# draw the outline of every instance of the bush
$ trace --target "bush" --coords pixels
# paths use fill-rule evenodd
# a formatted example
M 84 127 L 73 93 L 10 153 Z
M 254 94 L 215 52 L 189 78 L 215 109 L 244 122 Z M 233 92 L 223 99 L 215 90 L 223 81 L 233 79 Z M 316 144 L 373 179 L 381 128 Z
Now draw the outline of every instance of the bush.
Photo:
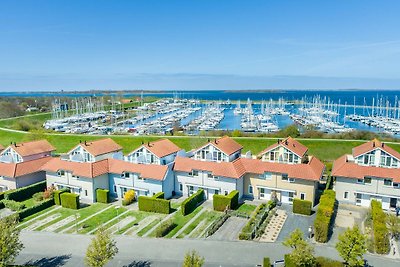
M 334 260 L 329 258 L 323 257 L 316 257 L 316 266 L 319 267 L 342 267 L 345 265 L 342 262 Z
M 37 193 L 36 193 L 31 197 L 37 202 L 43 201 L 44 197 L 44 192 L 39 192 Z
M 307 200 L 303 200 L 295 198 L 293 200 L 293 213 L 301 214 L 310 216 L 312 212 L 312 202 Z
M 382 209 L 382 206 L 380 202 L 375 200 L 371 200 L 371 211 L 373 227 L 373 237 L 375 252 L 379 254 L 388 254 L 390 250 L 389 233 L 386 223 L 386 215 Z
M 0 201 L 4 199 L 4 196 L 5 192 L 0 192 Z
M 61 206 L 66 208 L 75 209 L 79 209 L 79 195 L 72 193 L 68 193 L 66 192 L 60 195 L 61 202 Z
M 12 200 L 3 199 L 2 201 L 5 207 L 13 211 L 19 211 L 24 209 L 25 208 L 25 204 L 23 203 Z
M 96 198 L 97 202 L 104 203 L 109 203 L 109 190 L 104 189 L 100 189 L 100 188 L 96 190 Z
M 166 235 L 171 231 L 177 226 L 172 218 L 162 223 L 156 228 L 155 232 L 155 236 L 159 238 L 160 237 L 162 237 Z
M 55 190 L 54 193 L 54 201 L 56 205 L 61 205 L 61 194 L 65 193 L 69 193 L 70 191 L 70 190 L 66 188 L 67 189 Z
M 123 202 L 122 200 L 122 205 L 128 205 L 134 202 L 135 198 L 135 194 L 136 195 L 134 190 L 128 190 L 124 195 Z
M 3 202 L 4 201 L 0 201 L 0 209 L 3 209 L 5 206 Z
M 28 186 L 13 190 L 6 191 L 4 195 L 4 198 L 8 200 L 21 201 L 23 201 L 32 197 L 32 195 L 38 192 L 43 192 L 46 188 L 46 181 L 41 181 L 43 182 L 36 183 Z
M 211 224 L 207 230 L 206 235 L 206 237 L 208 237 L 214 234 L 224 223 L 224 222 L 231 216 L 227 213 L 220 217 Z
M 321 196 L 319 205 L 317 211 L 316 217 L 314 222 L 315 236 L 315 240 L 318 242 L 326 243 L 328 240 L 332 219 L 334 213 L 335 205 L 335 192 L 332 190 L 325 190 L 322 196 Z
M 239 191 L 235 190 L 226 196 L 222 195 L 214 195 L 213 198 L 213 204 L 214 210 L 219 211 L 224 211 L 228 206 L 228 209 L 237 209 L 237 208 L 239 205 L 238 200 L 239 202 Z
M 270 258 L 268 257 L 264 257 L 263 262 L 263 267 L 271 267 L 271 265 Z
M 54 194 L 55 188 L 54 186 L 49 186 L 43 193 L 44 200 L 45 199 L 47 199 L 54 198 Z
M 267 225 L 267 223 L 265 222 L 270 215 L 271 210 L 275 207 L 275 204 L 271 202 L 267 204 L 263 203 L 258 206 L 253 213 L 253 214 L 247 223 L 242 229 L 239 235 L 239 239 L 242 240 L 251 240 L 257 236 L 259 236 L 263 234 L 264 230 Z
M 19 220 L 21 220 L 29 216 L 41 211 L 50 207 L 54 205 L 54 199 L 49 199 L 44 201 L 43 201 L 31 207 L 30 207 L 18 212 L 19 218 Z
M 170 200 L 161 199 L 155 197 L 156 195 L 152 197 L 143 196 L 139 196 L 138 201 L 139 210 L 142 211 L 152 212 L 168 214 L 171 212 Z
M 181 211 L 184 216 L 185 216 L 189 214 L 196 209 L 197 206 L 204 201 L 205 195 L 205 194 L 203 189 L 199 189 L 198 191 L 188 198 L 183 201 L 181 205 Z
M 285 265 L 283 266 L 288 267 L 297 267 L 297 266 L 292 259 L 291 260 L 290 254 L 285 254 L 284 257 L 284 263 Z

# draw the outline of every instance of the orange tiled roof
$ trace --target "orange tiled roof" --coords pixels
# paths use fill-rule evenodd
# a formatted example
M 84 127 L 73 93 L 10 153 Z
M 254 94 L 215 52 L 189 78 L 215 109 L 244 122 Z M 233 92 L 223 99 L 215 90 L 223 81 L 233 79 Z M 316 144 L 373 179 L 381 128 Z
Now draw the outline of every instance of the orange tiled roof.
M 283 140 L 282 141 L 278 140 L 278 142 L 268 147 L 261 152 L 260 152 L 258 156 L 262 156 L 263 155 L 267 152 L 271 150 L 280 146 L 283 146 L 299 156 L 302 157 L 305 155 L 308 150 L 308 148 L 290 136 Z
M 376 139 L 374 139 L 370 141 L 358 146 L 353 148 L 353 156 L 356 157 L 369 152 L 378 148 L 390 154 L 398 159 L 400 159 L 400 153 L 384 143 Z
M 354 179 L 362 179 L 365 177 L 371 177 L 382 178 L 393 179 L 394 182 L 400 182 L 400 169 L 394 168 L 389 168 L 370 166 L 362 166 L 357 164 L 353 162 L 349 162 L 347 159 L 347 155 L 343 155 L 343 156 L 334 161 L 333 166 L 332 172 L 332 176 L 339 177 Z
M 124 172 L 132 172 L 139 173 L 143 178 L 150 179 L 159 180 L 163 180 L 168 169 L 168 166 L 160 165 L 154 165 L 136 164 L 120 160 L 114 159 L 106 159 L 95 162 L 77 162 L 62 160 L 59 158 L 53 158 L 51 161 L 44 165 L 42 169 L 46 171 L 56 172 L 62 170 L 72 172 L 72 174 L 76 176 L 80 176 L 89 178 L 93 178 L 109 173 L 116 173 L 121 174 Z
M 41 171 L 42 171 L 42 166 L 44 165 L 52 159 L 51 157 L 44 157 L 38 159 L 16 163 L 4 163 L 0 162 L 0 175 L 3 176 L 7 177 L 14 178 L 29 174 L 35 173 Z
M 146 143 L 141 146 L 145 147 L 151 152 L 158 157 L 161 158 L 177 152 L 181 150 L 181 148 L 176 145 L 171 141 L 168 139 L 162 139 L 155 141 Z M 129 153 L 130 154 L 131 154 L 139 149 L 140 147 Z
M 54 150 L 56 149 L 46 140 L 37 140 L 39 141 L 34 141 L 21 143 L 17 144 L 13 144 L 8 147 L 10 147 L 16 151 L 20 156 L 24 157 L 42 153 L 55 151 Z
M 220 138 L 219 138 L 209 142 L 205 145 L 197 149 L 196 150 L 196 151 L 201 149 L 210 144 L 216 147 L 223 152 L 229 156 L 241 149 L 244 147 L 238 143 L 231 138 L 227 136 L 225 136 Z
M 323 163 L 315 157 L 311 157 L 310 161 L 306 164 L 293 164 L 275 163 L 265 162 L 255 159 L 250 159 L 240 158 L 232 162 L 216 162 L 200 161 L 189 158 L 177 157 L 175 161 L 174 170 L 177 171 L 190 172 L 193 170 L 209 171 L 214 175 L 238 179 L 247 173 L 262 174 L 268 172 L 288 174 L 288 177 L 309 180 L 318 181 L 321 177 L 325 168 Z
M 105 154 L 122 150 L 122 149 L 123 148 L 110 138 L 105 138 L 107 139 L 103 139 L 87 142 L 86 141 L 79 144 L 91 154 L 94 156 L 97 156 Z M 76 148 L 76 147 L 71 150 L 71 151 Z

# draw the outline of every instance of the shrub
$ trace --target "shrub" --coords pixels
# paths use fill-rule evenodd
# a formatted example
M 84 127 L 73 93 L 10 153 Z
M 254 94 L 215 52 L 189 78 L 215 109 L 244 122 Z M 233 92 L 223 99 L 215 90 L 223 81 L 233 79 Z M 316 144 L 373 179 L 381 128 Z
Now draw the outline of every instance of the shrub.
M 290 254 L 285 254 L 284 257 L 284 263 L 285 265 L 283 266 L 288 267 L 297 267 L 297 266 L 293 260 L 291 259 Z
M 239 239 L 242 240 L 252 240 L 254 237 L 262 235 L 267 224 L 265 222 L 270 215 L 271 210 L 276 206 L 273 204 L 267 204 L 263 203 L 258 206 L 253 213 L 253 214 L 247 223 L 242 229 L 239 235 Z
M 167 200 L 153 197 L 142 196 L 139 196 L 138 201 L 139 210 L 142 211 L 153 212 L 160 213 L 169 214 L 171 210 L 170 201 L 171 200 Z
M 53 198 L 54 196 L 55 187 L 54 186 L 49 186 L 43 193 L 44 200 L 45 199 Z
M 322 196 L 321 196 L 319 205 L 317 211 L 316 217 L 314 222 L 315 236 L 316 241 L 324 243 L 328 241 L 329 233 L 334 212 L 335 206 L 335 192 L 332 190 L 325 190 Z
M 312 202 L 307 200 L 303 200 L 295 198 L 293 200 L 293 213 L 301 214 L 310 216 L 312 212 Z
M 155 232 L 155 236 L 159 238 L 160 237 L 162 237 L 166 235 L 177 226 L 172 218 L 162 223 L 156 228 Z
M 13 190 L 6 191 L 4 195 L 4 198 L 8 200 L 21 201 L 31 198 L 33 194 L 44 191 L 46 188 L 46 181 L 41 181 L 43 182 L 36 183 L 28 186 Z
M 390 245 L 388 236 L 389 234 L 386 223 L 386 215 L 382 209 L 382 206 L 380 202 L 372 199 L 371 204 L 371 211 L 373 226 L 373 237 L 375 252 L 379 254 L 385 254 L 389 253 L 390 249 Z
M 214 234 L 225 222 L 225 221 L 231 216 L 227 213 L 220 217 L 211 224 L 207 230 L 206 235 L 206 237 L 208 237 Z
M 222 195 L 214 195 L 213 198 L 213 204 L 214 210 L 219 211 L 224 211 L 226 208 L 231 209 L 236 209 L 239 205 L 238 206 L 239 196 L 239 191 L 235 190 L 234 190 L 226 196 Z
M 30 207 L 18 212 L 19 218 L 19 220 L 21 220 L 29 216 L 41 211 L 54 205 L 54 199 L 51 198 L 41 202 L 31 207 Z
M 342 262 L 334 260 L 329 258 L 323 257 L 316 257 L 316 266 L 319 267 L 342 267 L 345 265 Z
M 36 202 L 39 202 L 43 200 L 44 198 L 44 192 L 37 192 L 39 193 L 35 193 L 32 197 Z
M 62 189 L 60 190 L 55 190 L 54 193 L 54 201 L 56 205 L 61 205 L 61 194 L 69 192 L 68 193 L 71 191 L 68 189 Z
M 204 201 L 205 194 L 203 189 L 199 189 L 198 191 L 188 198 L 183 201 L 181 205 L 181 211 L 184 216 L 185 216 L 191 213 L 200 203 Z
M 264 257 L 263 262 L 263 267 L 271 267 L 271 265 L 270 258 L 268 257 Z
M 109 203 L 109 190 L 104 189 L 100 189 L 100 188 L 96 190 L 96 198 L 97 202 L 104 203 Z
M 155 198 L 164 199 L 164 192 L 160 192 L 156 194 L 152 197 Z
M 25 204 L 23 203 L 12 200 L 3 199 L 2 201 L 5 207 L 13 211 L 19 211 L 24 209 L 25 208 Z
M 4 196 L 5 192 L 0 192 L 0 201 L 4 199 Z
M 61 206 L 66 208 L 75 209 L 79 209 L 79 195 L 72 193 L 68 193 L 66 192 L 60 195 L 61 202 Z
M 128 190 L 124 195 L 124 197 L 122 203 L 124 205 L 128 205 L 132 203 L 135 199 L 135 191 L 133 190 Z

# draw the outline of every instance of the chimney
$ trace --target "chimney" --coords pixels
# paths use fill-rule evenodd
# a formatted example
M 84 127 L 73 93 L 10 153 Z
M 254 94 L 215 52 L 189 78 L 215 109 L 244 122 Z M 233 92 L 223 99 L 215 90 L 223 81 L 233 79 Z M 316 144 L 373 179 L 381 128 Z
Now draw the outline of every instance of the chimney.
M 142 146 L 144 143 L 143 139 L 141 142 Z
M 208 139 L 208 144 L 210 141 L 210 139 Z
M 286 139 L 285 141 L 285 145 L 288 145 L 288 141 Z
M 82 141 L 82 140 L 80 140 L 79 142 L 81 145 Z
M 375 140 L 372 145 L 374 148 L 375 146 Z
M 280 143 L 280 139 L 278 139 L 277 141 L 278 145 Z
M 150 142 L 147 143 L 148 147 L 150 147 Z
M 384 143 L 382 141 L 382 148 L 384 148 Z
M 217 139 L 214 140 L 215 144 L 217 144 Z
M 17 147 L 16 141 L 15 143 L 14 141 L 14 146 Z
M 85 139 L 84 143 L 86 147 L 87 145 L 87 141 Z

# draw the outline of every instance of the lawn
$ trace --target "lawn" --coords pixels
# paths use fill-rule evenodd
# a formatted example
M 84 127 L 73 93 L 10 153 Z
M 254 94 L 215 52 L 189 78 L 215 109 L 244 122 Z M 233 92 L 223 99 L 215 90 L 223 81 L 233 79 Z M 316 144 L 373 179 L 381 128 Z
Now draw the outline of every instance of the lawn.
M 239 205 L 241 206 L 237 209 L 237 212 L 241 214 L 245 214 L 249 216 L 251 215 L 254 210 L 255 210 L 257 206 L 256 205 L 248 204 L 244 203 L 246 204 Z
M 141 237 L 142 236 L 144 235 L 151 229 L 160 222 L 163 218 L 161 216 L 160 218 L 153 221 L 148 225 L 136 234 Z
M 127 234 L 136 231 L 134 230 L 138 228 L 132 228 L 139 223 L 145 218 L 149 216 L 153 216 L 156 214 L 147 212 L 139 211 L 129 211 L 129 212 L 122 216 L 121 216 L 120 220 L 129 216 L 130 216 L 135 218 L 135 220 L 120 228 L 115 234 L 121 234 L 127 232 Z M 106 225 L 107 228 L 109 228 L 116 224 L 119 221 L 117 220 L 114 221 Z
M 181 234 L 176 237 L 178 238 L 182 238 L 186 236 L 189 236 L 195 238 L 200 237 L 201 234 L 207 226 L 219 217 L 223 215 L 221 214 L 223 213 L 210 210 L 211 211 L 206 211 L 202 213 L 199 217 L 188 226 L 185 229 Z M 193 230 L 200 224 L 202 224 L 196 230 L 194 233 Z
M 191 219 L 199 212 L 204 208 L 201 206 L 199 206 L 191 213 L 185 216 L 183 215 L 181 211 L 177 211 L 172 218 L 177 226 L 164 237 L 169 238 L 170 238 L 174 236 L 182 227 L 184 227 L 187 222 Z M 153 231 L 154 232 L 149 235 L 152 237 L 155 235 L 155 232 Z

